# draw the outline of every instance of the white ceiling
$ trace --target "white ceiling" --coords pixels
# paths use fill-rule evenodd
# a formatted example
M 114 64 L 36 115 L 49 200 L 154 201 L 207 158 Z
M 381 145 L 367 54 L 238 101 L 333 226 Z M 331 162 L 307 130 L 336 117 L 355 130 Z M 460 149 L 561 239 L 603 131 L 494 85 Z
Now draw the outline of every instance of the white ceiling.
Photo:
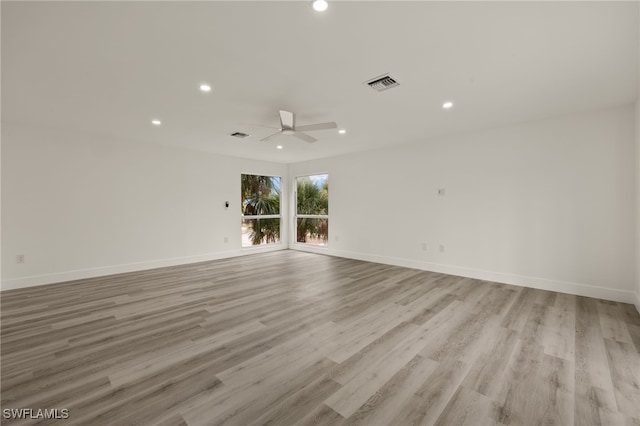
M 639 28 L 638 2 L 334 2 L 322 15 L 313 11 L 308 1 L 284 2 L 73 2 L 13 3 L 2 1 L 2 121 L 34 124 L 116 137 L 130 141 L 147 141 L 236 156 L 288 163 L 428 139 L 437 136 L 569 113 L 633 103 L 638 96 Z M 260 143 L 270 129 L 253 128 L 242 123 L 277 125 L 279 108 L 296 112 L 298 125 L 334 120 L 349 133 L 340 136 L 334 129 L 312 133 L 321 140 L 311 145 L 288 136 Z M 370 89 L 362 82 L 386 72 L 399 79 L 400 86 L 380 94 Z M 206 95 L 197 90 L 201 82 L 210 82 L 215 90 Z M 236 130 L 250 133 L 252 137 L 240 140 L 227 135 Z M 453 100 L 455 107 L 447 112 L 440 107 L 445 100 Z M 163 125 L 156 128 L 149 123 L 152 118 L 161 118 Z

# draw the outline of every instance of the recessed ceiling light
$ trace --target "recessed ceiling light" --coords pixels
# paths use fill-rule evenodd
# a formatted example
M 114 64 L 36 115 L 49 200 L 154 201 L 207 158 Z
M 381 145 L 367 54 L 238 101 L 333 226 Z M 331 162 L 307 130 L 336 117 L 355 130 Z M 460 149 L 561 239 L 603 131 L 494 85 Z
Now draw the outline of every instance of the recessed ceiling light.
M 326 0 L 314 0 L 312 4 L 312 5 L 314 9 L 315 10 L 319 12 L 325 11 L 328 7 L 328 4 Z
M 442 107 L 445 109 L 450 109 L 453 105 L 453 103 L 449 101 L 448 101 L 444 103 L 443 103 Z
M 201 84 L 200 86 L 200 90 L 204 92 L 210 92 L 211 90 L 211 86 L 207 84 Z
M 345 129 L 341 129 L 337 132 L 340 134 L 345 134 L 346 132 L 346 130 Z
M 280 150 L 284 148 L 283 147 L 282 145 L 278 145 L 276 148 Z
M 160 120 L 156 119 L 153 119 L 151 122 L 152 124 L 156 126 L 160 126 L 162 124 Z

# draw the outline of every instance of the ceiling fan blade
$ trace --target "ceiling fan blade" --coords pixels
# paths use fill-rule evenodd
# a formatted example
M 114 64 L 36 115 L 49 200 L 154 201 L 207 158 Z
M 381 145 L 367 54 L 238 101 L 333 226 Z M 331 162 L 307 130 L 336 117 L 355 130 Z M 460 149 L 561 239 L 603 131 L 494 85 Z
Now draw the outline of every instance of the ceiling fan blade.
M 242 125 L 254 127 L 267 128 L 271 129 L 280 130 L 280 128 L 278 127 L 272 126 L 268 126 L 256 124 L 246 123 L 240 123 L 240 125 Z
M 297 126 L 295 130 L 298 131 L 312 131 L 316 130 L 333 129 L 337 128 L 337 124 L 334 122 L 325 122 L 327 123 L 323 123 L 313 124 L 309 125 Z
M 279 112 L 280 114 L 281 128 L 284 129 L 293 129 L 295 124 L 295 120 L 294 115 L 292 112 L 280 110 Z
M 295 137 L 309 143 L 312 143 L 317 141 L 317 139 L 304 133 L 298 132 L 297 131 L 292 135 Z
M 262 141 L 267 141 L 271 139 L 276 136 L 281 134 L 281 130 L 280 130 L 277 132 L 272 134 L 261 139 L 259 140 Z

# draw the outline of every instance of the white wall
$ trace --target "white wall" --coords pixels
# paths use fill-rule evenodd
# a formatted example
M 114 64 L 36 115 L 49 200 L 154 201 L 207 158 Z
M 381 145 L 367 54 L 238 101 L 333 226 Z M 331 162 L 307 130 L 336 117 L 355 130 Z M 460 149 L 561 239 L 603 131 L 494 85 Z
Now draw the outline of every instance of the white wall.
M 635 122 L 636 120 L 636 177 L 637 175 L 636 184 L 636 214 L 637 218 L 636 227 L 636 291 L 635 306 L 639 313 L 640 311 L 640 93 L 635 107 L 636 115 Z M 640 78 L 639 80 L 639 91 L 640 89 Z
M 2 289 L 12 288 L 238 255 L 243 253 L 240 247 L 239 209 L 240 173 L 272 174 L 284 177 L 320 172 L 330 172 L 330 246 L 326 253 L 623 301 L 635 302 L 640 291 L 640 266 L 637 259 L 640 237 L 640 167 L 640 127 L 637 134 L 633 123 L 640 125 L 640 107 L 628 107 L 570 116 L 428 141 L 424 143 L 290 165 L 260 162 L 128 141 L 2 124 Z M 26 254 L 26 264 L 15 264 L 15 254 Z M 445 187 L 447 195 L 438 198 L 436 190 Z M 226 199 L 233 203 L 228 211 L 223 207 Z M 445 245 L 445 253 L 438 252 L 439 244 Z M 429 246 L 425 253 L 421 248 L 423 241 Z
M 637 207 L 636 211 L 637 219 L 637 226 L 636 231 L 637 235 L 636 246 L 637 249 L 636 254 L 637 271 L 636 276 L 636 293 L 635 304 L 636 308 L 640 313 L 640 63 L 638 69 L 638 97 L 636 103 L 636 170 L 637 180 L 636 191 Z M 640 23 L 640 8 L 638 8 L 638 18 Z M 638 43 L 638 48 L 640 51 L 640 40 Z
M 282 176 L 286 185 L 287 165 L 226 157 L 162 146 L 20 126 L 2 124 L 2 290 L 6 289 L 212 259 L 242 254 L 240 228 L 240 173 L 252 173 Z M 16 254 L 25 254 L 25 264 L 16 264 Z M 226 210 L 223 203 L 228 200 L 232 205 Z M 270 248 L 285 248 L 286 244 Z
M 636 124 L 636 199 L 637 203 L 636 208 L 636 277 L 636 287 L 635 304 L 636 308 L 640 313 L 640 63 L 638 69 L 638 95 L 635 107 L 636 115 L 635 120 Z M 640 8 L 638 8 L 638 18 L 640 23 Z M 640 39 L 637 46 L 640 51 Z
M 634 106 L 564 117 L 427 141 L 423 143 L 290 165 L 291 181 L 297 175 L 326 171 L 330 180 L 330 232 L 328 254 L 414 267 L 472 277 L 628 302 L 634 301 L 636 275 L 635 152 Z M 446 196 L 437 197 L 437 188 L 445 188 Z M 427 244 L 427 252 L 420 249 L 423 242 Z M 444 254 L 439 251 L 439 244 L 444 245 Z

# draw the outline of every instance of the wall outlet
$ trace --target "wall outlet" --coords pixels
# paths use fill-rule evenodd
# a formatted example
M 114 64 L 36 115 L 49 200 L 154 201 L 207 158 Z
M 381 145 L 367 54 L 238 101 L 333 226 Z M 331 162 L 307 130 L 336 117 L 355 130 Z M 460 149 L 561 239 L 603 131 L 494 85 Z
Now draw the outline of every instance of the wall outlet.
M 442 244 L 440 244 L 439 247 L 439 251 L 442 253 L 446 252 L 445 251 L 445 246 Z
M 25 255 L 23 254 L 20 254 L 16 255 L 16 263 L 19 264 L 24 264 L 25 262 Z
M 224 237 L 224 243 L 229 243 L 229 237 Z
M 445 196 L 445 188 L 439 188 L 437 191 L 437 195 L 440 196 Z
M 427 251 L 427 243 L 423 243 L 422 242 L 421 247 L 423 251 Z

